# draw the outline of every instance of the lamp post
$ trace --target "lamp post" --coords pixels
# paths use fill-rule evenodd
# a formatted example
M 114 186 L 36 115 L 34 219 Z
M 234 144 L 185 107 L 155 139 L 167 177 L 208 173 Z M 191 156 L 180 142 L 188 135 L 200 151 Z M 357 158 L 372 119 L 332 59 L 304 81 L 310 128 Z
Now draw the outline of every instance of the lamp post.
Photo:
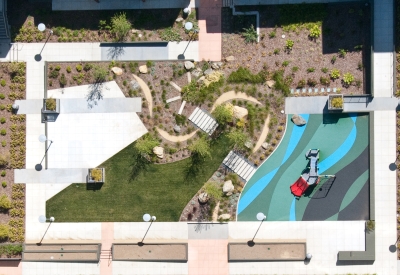
M 151 215 L 146 213 L 146 214 L 143 215 L 143 221 L 147 222 L 151 221 L 149 226 L 144 236 L 140 242 L 138 244 L 139 246 L 143 246 L 144 244 L 143 242 L 153 222 L 154 221 L 156 220 L 156 216 L 151 216 Z
M 256 216 L 257 220 L 261 222 L 253 238 L 251 239 L 253 240 L 248 241 L 248 245 L 250 246 L 254 246 L 255 243 L 254 240 L 263 222 L 266 218 L 266 216 L 261 212 L 259 212 Z
M 44 159 L 45 158 L 48 151 L 53 142 L 53 141 L 48 139 L 45 135 L 40 135 L 39 137 L 39 141 L 42 143 L 49 141 L 50 141 L 50 145 L 46 148 L 45 153 L 40 163 L 35 165 L 35 170 L 37 171 L 41 171 L 43 167 L 42 168 L 42 163 Z
M 190 37 L 190 39 L 185 49 L 182 54 L 178 56 L 178 59 L 183 59 L 185 58 L 184 54 L 188 47 L 190 43 L 191 42 L 194 35 L 200 31 L 198 29 L 194 29 L 193 28 L 193 24 L 192 22 L 186 22 L 184 26 L 187 31 L 190 32 L 192 30 L 192 28 L 193 30 L 193 34 Z
M 50 37 L 53 33 L 53 31 L 51 30 L 49 30 L 49 34 L 42 48 L 42 49 L 39 54 L 35 55 L 35 59 L 36 61 L 40 61 L 42 59 L 41 54 Z M 44 32 L 46 29 L 46 28 L 45 24 L 41 23 L 39 24 L 38 25 L 38 29 L 40 32 Z
M 55 221 L 55 218 L 53 217 L 48 218 L 50 219 L 45 218 L 47 217 L 43 215 L 40 215 L 38 219 L 40 223 L 45 223 L 48 219 L 50 222 L 50 223 L 45 232 L 42 238 L 39 243 L 36 244 L 39 246 L 41 245 L 44 238 L 51 224 L 51 223 Z

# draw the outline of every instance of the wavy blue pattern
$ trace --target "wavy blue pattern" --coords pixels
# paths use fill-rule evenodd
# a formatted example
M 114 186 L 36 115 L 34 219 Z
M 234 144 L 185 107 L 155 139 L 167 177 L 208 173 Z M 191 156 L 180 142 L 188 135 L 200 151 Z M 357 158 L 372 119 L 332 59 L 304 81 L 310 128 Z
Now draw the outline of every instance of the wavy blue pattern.
M 243 195 L 240 198 L 238 206 L 238 215 L 259 195 L 268 185 L 279 169 L 286 161 L 293 152 L 301 138 L 305 130 L 306 126 L 300 127 L 294 127 L 291 133 L 290 139 L 287 147 L 286 152 L 281 164 L 276 168 L 272 171 L 267 174 L 260 179 Z M 308 123 L 309 118 L 309 114 L 300 114 Z M 269 161 L 267 160 L 260 168 L 266 164 Z

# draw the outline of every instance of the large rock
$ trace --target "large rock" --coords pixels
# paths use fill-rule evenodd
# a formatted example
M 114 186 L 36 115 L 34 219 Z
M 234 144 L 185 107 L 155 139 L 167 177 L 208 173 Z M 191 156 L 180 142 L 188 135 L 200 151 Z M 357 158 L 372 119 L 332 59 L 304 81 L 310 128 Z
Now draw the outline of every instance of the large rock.
M 306 120 L 302 117 L 300 115 L 294 114 L 292 117 L 292 121 L 295 125 L 300 126 L 304 125 L 306 124 Z
M 175 125 L 173 128 L 173 129 L 176 133 L 180 133 L 181 131 L 181 127 L 179 125 Z
M 190 73 L 194 76 L 192 77 L 195 77 L 196 78 L 202 75 L 202 70 L 199 68 L 197 68 L 195 69 Z
M 184 65 L 186 69 L 186 70 L 190 70 L 194 68 L 194 63 L 193 63 L 190 61 L 186 61 L 185 60 Z
M 219 219 L 225 220 L 229 220 L 231 217 L 231 215 L 229 214 L 221 214 L 223 215 L 219 215 L 218 218 Z
M 204 81 L 205 80 L 205 76 L 201 76 L 197 81 L 197 83 L 202 84 Z
M 234 186 L 231 180 L 229 180 L 225 182 L 223 186 L 223 192 L 226 193 L 234 191 Z
M 164 156 L 164 148 L 159 146 L 157 146 L 153 148 L 153 152 L 158 158 L 162 159 Z
M 140 73 L 145 74 L 149 73 L 148 72 L 148 70 L 147 65 L 143 65 L 139 67 L 139 69 Z
M 178 17 L 175 21 L 176 22 L 182 22 L 184 19 L 182 17 Z
M 270 80 L 266 81 L 266 83 L 269 88 L 273 88 L 275 84 L 275 81 L 273 80 Z
M 130 83 L 131 87 L 131 89 L 135 91 L 140 89 L 140 85 L 139 84 L 136 80 L 132 80 Z
M 233 109 L 233 114 L 235 118 L 240 119 L 248 115 L 248 110 L 246 108 L 238 106 L 234 106 Z
M 265 143 L 261 143 L 263 144 L 261 145 L 263 149 L 266 149 L 264 150 L 268 149 L 269 144 L 267 142 L 263 142 Z
M 206 203 L 209 199 L 209 197 L 207 193 L 204 192 L 200 194 L 198 198 L 198 199 L 200 203 Z
M 217 70 L 221 68 L 223 64 L 222 62 L 214 62 L 211 64 L 211 68 L 215 70 Z
M 204 71 L 204 75 L 208 75 L 212 73 L 214 71 L 211 69 L 211 68 Z
M 244 146 L 250 149 L 252 148 L 253 144 L 251 140 L 249 140 L 245 142 Z
M 114 74 L 117 75 L 122 75 L 123 74 L 123 70 L 121 68 L 117 67 L 112 67 L 111 69 Z
M 226 63 L 227 62 L 231 62 L 235 60 L 235 57 L 233 56 L 229 56 L 225 58 Z

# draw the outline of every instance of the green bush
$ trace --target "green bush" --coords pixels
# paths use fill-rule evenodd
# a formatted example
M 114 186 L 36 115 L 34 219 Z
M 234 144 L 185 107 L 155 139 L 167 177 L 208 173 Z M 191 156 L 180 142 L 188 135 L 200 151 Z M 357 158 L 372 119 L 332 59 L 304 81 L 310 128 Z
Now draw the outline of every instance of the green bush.
M 0 208 L 8 210 L 9 209 L 12 207 L 10 199 L 7 197 L 8 196 L 4 194 L 0 196 Z
M 335 63 L 337 59 L 336 55 L 334 55 L 331 59 L 331 63 L 334 64 L 335 64 Z
M 0 132 L 1 135 L 5 136 L 6 134 L 6 129 L 1 129 Z
M 81 72 L 82 70 L 82 66 L 83 65 L 80 64 L 76 65 L 76 70 L 77 72 Z
M 295 66 L 293 67 L 292 68 L 292 72 L 295 73 L 299 70 L 299 67 Z
M 0 123 L 3 124 L 6 122 L 6 118 L 2 117 L 0 119 Z
M 56 99 L 52 98 L 47 98 L 45 101 L 46 109 L 51 111 L 55 111 L 56 109 Z
M 57 65 L 55 68 L 56 71 L 60 71 L 61 69 L 60 65 Z
M 308 78 L 307 81 L 307 85 L 311 87 L 315 87 L 317 85 L 317 81 L 313 78 Z
M 98 65 L 94 66 L 93 67 L 93 76 L 95 80 L 95 82 L 99 83 L 100 82 L 105 82 L 106 80 L 107 74 L 108 76 L 108 71 L 104 68 Z
M 3 88 L 4 87 L 6 86 L 6 82 L 3 78 L 0 82 L 0 84 Z
M 7 171 L 3 170 L 0 175 L 3 177 L 7 176 L 6 175 L 6 172 Z
M 140 154 L 148 155 L 152 154 L 152 152 L 153 148 L 159 145 L 159 142 L 152 136 L 150 134 L 146 134 L 146 135 L 142 137 L 136 141 L 134 146 Z
M 330 75 L 331 79 L 332 79 L 334 80 L 339 78 L 340 76 L 340 71 L 337 69 L 332 69 Z
M 294 45 L 294 41 L 289 39 L 287 41 L 286 39 L 285 45 L 285 49 L 286 47 L 287 51 L 291 51 L 292 50 Z
M 5 95 L 2 93 L 0 93 L 0 99 L 3 99 L 1 100 L 5 99 Z
M 251 28 L 243 28 L 244 32 L 241 33 L 242 37 L 244 37 L 246 43 L 253 43 L 257 42 L 258 38 L 258 35 L 256 30 L 252 24 L 250 27 Z
M 71 73 L 71 71 L 72 71 L 70 66 L 67 66 L 66 69 L 67 73 Z
M 301 81 L 300 79 L 297 85 L 297 88 L 300 88 L 298 89 L 303 88 L 306 86 L 306 80 L 305 79 L 301 79 Z
M 62 73 L 59 81 L 60 82 L 60 86 L 63 87 L 67 84 L 67 80 L 64 73 Z
M 275 31 L 271 31 L 269 34 L 269 38 L 271 39 L 276 37 L 276 31 L 274 30 Z
M 325 67 L 320 70 L 324 73 L 327 73 L 328 72 L 328 68 Z
M 282 66 L 285 67 L 287 67 L 289 65 L 290 61 L 286 60 L 282 62 Z
M 200 138 L 188 146 L 188 149 L 193 153 L 191 154 L 197 155 L 203 158 L 210 157 L 211 157 L 210 145 L 208 141 L 203 137 L 204 138 Z
M 250 83 L 254 84 L 263 83 L 265 80 L 262 73 L 254 74 L 251 73 L 249 69 L 241 67 L 239 67 L 238 70 L 231 73 L 228 78 L 228 82 L 233 83 Z
M 310 38 L 315 40 L 316 39 L 321 35 L 321 27 L 319 25 L 315 24 L 310 28 L 309 36 Z
M 3 181 L 2 184 L 2 186 L 3 188 L 7 187 L 7 182 Z
M 350 86 L 354 80 L 354 76 L 350 73 L 345 73 L 343 76 L 343 81 L 345 86 Z
M 177 125 L 185 125 L 187 120 L 187 117 L 183 115 L 177 114 L 175 116 L 175 120 Z
M 86 63 L 83 68 L 86 72 L 87 72 L 93 68 L 93 65 L 89 63 Z
M 292 80 L 290 77 L 284 78 L 284 72 L 282 71 L 277 71 L 273 74 L 272 78 L 275 82 L 274 88 L 282 92 L 284 96 L 289 96 L 290 92 L 290 88 L 289 88 L 292 82 Z
M 9 257 L 13 256 L 22 255 L 22 253 L 23 249 L 22 244 L 6 244 L 0 246 L 0 255 L 3 255 Z
M 215 109 L 212 114 L 218 123 L 219 124 L 223 126 L 224 125 L 227 123 L 228 123 L 232 122 L 233 118 L 233 110 L 226 105 L 225 104 L 223 105 L 218 105 Z
M 5 147 L 7 144 L 8 143 L 4 140 L 2 141 L 1 142 L 2 147 Z M 0 165 L 1 165 L 1 164 L 0 163 Z
M 345 57 L 347 53 L 348 52 L 344 49 L 339 49 L 339 54 L 338 52 L 339 57 L 344 58 L 345 58 Z
M 50 78 L 55 78 L 53 79 L 58 78 L 59 75 L 59 71 L 56 70 L 52 70 L 49 75 Z
M 0 224 L 0 239 L 2 239 L 3 240 L 8 238 L 9 236 L 9 226 L 6 224 Z
M 126 13 L 122 12 L 113 16 L 111 19 L 111 31 L 114 35 L 117 41 L 123 41 L 132 27 L 131 23 L 129 21 L 126 17 Z
M 179 42 L 182 41 L 182 38 L 178 32 L 171 27 L 168 27 L 161 32 L 160 36 L 163 41 L 175 41 Z
M 307 73 L 311 73 L 315 71 L 315 69 L 316 68 L 312 67 L 307 69 Z
M 320 80 L 320 84 L 325 86 L 329 86 L 330 82 L 330 79 L 327 77 L 322 77 L 321 75 Z

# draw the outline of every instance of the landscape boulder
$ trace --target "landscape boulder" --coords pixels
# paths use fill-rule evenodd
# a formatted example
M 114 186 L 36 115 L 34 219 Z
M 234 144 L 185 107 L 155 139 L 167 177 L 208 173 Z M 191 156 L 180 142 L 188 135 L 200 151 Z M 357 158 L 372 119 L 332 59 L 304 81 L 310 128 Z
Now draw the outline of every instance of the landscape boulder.
M 204 192 L 200 194 L 198 198 L 198 199 L 200 203 L 206 203 L 209 199 L 209 197 L 207 193 Z
M 224 193 L 228 193 L 234 191 L 234 186 L 231 180 L 228 180 L 227 182 L 226 180 L 223 186 L 223 191 Z
M 221 68 L 223 64 L 222 62 L 214 62 L 211 64 L 211 68 L 215 70 L 217 70 Z
M 261 145 L 263 149 L 267 150 L 266 149 L 268 148 L 269 144 L 267 142 L 263 142 L 265 143 L 261 143 L 263 144 Z
M 123 74 L 123 70 L 121 68 L 117 67 L 112 67 L 111 69 L 114 74 L 117 75 L 122 75 Z
M 153 152 L 158 158 L 163 159 L 164 155 L 164 148 L 159 146 L 157 146 L 153 148 Z
M 197 83 L 202 84 L 204 81 L 205 80 L 205 76 L 201 76 L 197 81 Z
M 266 83 L 269 88 L 273 88 L 275 84 L 275 81 L 273 80 L 270 80 L 266 81 Z
M 233 114 L 235 118 L 240 119 L 248 115 L 248 110 L 246 108 L 238 106 L 233 106 Z
M 193 77 L 197 77 L 196 78 L 202 75 L 202 70 L 199 68 L 194 69 L 191 73 L 193 76 Z
M 182 22 L 184 19 L 181 17 L 179 17 L 174 21 L 178 22 Z
M 140 89 L 140 85 L 139 84 L 136 80 L 132 80 L 130 83 L 131 87 L 132 90 L 136 91 Z
M 211 69 L 211 68 L 204 71 L 204 75 L 208 75 L 212 73 L 214 71 Z
M 190 70 L 194 68 L 194 63 L 190 61 L 185 61 L 184 64 L 186 70 Z
M 226 63 L 227 62 L 231 62 L 235 60 L 235 57 L 233 56 L 229 56 L 225 58 Z
M 181 127 L 179 125 L 175 125 L 173 128 L 176 133 L 180 133 L 181 131 Z
M 230 214 L 221 214 L 223 215 L 219 215 L 218 217 L 219 221 L 220 219 L 223 220 L 229 220 L 231 216 Z
M 306 124 L 306 120 L 302 117 L 300 115 L 294 114 L 292 117 L 292 121 L 295 125 L 300 126 L 304 125 Z
M 149 73 L 148 72 L 148 70 L 147 65 L 143 65 L 139 67 L 139 69 L 140 73 L 145 74 Z

